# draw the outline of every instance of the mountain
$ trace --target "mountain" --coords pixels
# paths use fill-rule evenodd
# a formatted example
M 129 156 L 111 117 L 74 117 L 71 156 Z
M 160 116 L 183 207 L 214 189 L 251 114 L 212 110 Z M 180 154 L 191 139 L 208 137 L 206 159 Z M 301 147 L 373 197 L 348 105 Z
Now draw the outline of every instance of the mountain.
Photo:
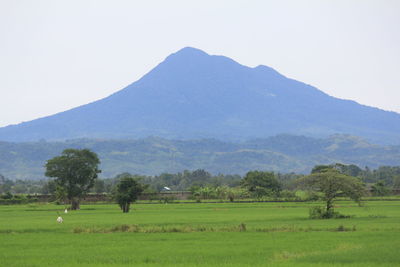
M 260 65 L 254 68 L 246 67 L 224 56 L 213 56 L 194 48 L 187 47 L 171 55 L 142 78 L 123 89 L 101 100 L 50 116 L 19 124 L 0 128 L 0 140 L 7 141 L 63 140 L 78 138 L 144 138 L 150 136 L 156 136 L 172 139 L 190 139 L 213 138 L 224 140 L 246 140 L 254 138 L 263 138 L 283 133 L 319 137 L 325 137 L 339 132 L 364 137 L 375 142 L 385 144 L 400 144 L 400 114 L 361 105 L 353 101 L 334 98 L 311 86 L 285 77 L 270 67 Z
M 334 163 L 355 164 L 362 168 L 366 166 L 373 168 L 385 165 L 398 166 L 400 161 L 400 146 L 383 146 L 371 144 L 360 138 L 346 135 L 335 135 L 324 139 L 301 136 L 281 135 L 262 139 L 251 140 L 244 142 L 229 142 L 212 139 L 196 140 L 171 140 L 160 138 L 150 138 L 134 140 L 97 140 L 89 139 L 71 140 L 63 142 L 36 142 L 22 143 L 0 142 L 0 174 L 10 179 L 44 179 L 44 166 L 47 160 L 58 155 L 66 148 L 88 148 L 97 153 L 101 161 L 101 177 L 113 177 L 120 173 L 127 172 L 136 174 L 157 175 L 163 172 L 176 173 L 185 170 L 205 169 L 215 174 L 221 173 L 228 174 L 244 174 L 250 170 L 271 170 L 286 173 L 292 172 L 301 173 L 308 173 L 316 164 L 330 164 Z

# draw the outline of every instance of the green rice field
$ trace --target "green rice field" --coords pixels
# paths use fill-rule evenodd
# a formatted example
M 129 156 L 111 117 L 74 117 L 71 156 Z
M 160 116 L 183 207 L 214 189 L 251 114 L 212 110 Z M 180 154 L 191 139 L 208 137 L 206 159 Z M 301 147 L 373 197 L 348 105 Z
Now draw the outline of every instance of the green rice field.
M 135 204 L 130 213 L 124 215 L 116 204 L 82 205 L 80 211 L 71 211 L 65 215 L 63 211 L 64 207 L 51 204 L 37 204 L 0 206 L 0 266 L 254 266 L 400 266 L 400 201 L 366 201 L 361 207 L 352 202 L 338 201 L 336 205 L 336 211 L 353 217 L 344 219 L 316 220 L 308 219 L 308 211 L 311 206 L 323 204 L 314 202 L 248 203 L 203 203 L 181 204 Z M 59 212 L 65 221 L 61 224 L 56 223 Z

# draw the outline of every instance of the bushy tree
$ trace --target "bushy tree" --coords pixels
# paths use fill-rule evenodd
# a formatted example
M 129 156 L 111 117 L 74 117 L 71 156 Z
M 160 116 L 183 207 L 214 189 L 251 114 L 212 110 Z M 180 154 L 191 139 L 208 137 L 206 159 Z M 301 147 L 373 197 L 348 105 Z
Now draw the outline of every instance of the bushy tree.
M 55 157 L 47 161 L 45 175 L 54 178 L 57 185 L 57 191 L 62 191 L 71 204 L 71 209 L 75 210 L 80 208 L 80 201 L 83 196 L 88 193 L 93 186 L 96 179 L 101 171 L 97 168 L 100 163 L 97 154 L 87 149 L 65 149 L 60 156 Z
M 371 191 L 374 196 L 385 196 L 389 194 L 390 192 L 389 188 L 387 187 L 386 186 L 384 180 L 380 180 L 371 186 Z
M 328 167 L 324 168 L 320 168 L 314 169 L 310 175 L 303 177 L 298 180 L 299 185 L 305 189 L 309 189 L 313 191 L 322 193 L 323 198 L 326 202 L 326 206 L 325 213 L 321 216 L 325 218 L 330 218 L 334 216 L 334 201 L 337 197 L 341 196 L 345 196 L 357 202 L 360 202 L 361 198 L 365 192 L 364 184 L 358 178 L 346 175 L 341 173 L 338 170 Z
M 1 174 L 0 175 L 0 194 L 3 193 L 9 192 L 14 184 L 14 182 L 13 181 L 6 178 Z
M 102 193 L 105 192 L 105 184 L 104 180 L 98 179 L 97 178 L 94 184 L 94 187 L 93 188 L 94 192 L 98 193 Z
M 41 189 L 41 193 L 44 194 L 50 194 L 54 195 L 56 190 L 57 186 L 56 182 L 54 180 L 50 180 L 43 184 L 43 185 Z
M 138 198 L 141 193 L 146 189 L 146 185 L 141 184 L 138 180 L 133 177 L 129 175 L 126 176 L 121 178 L 120 179 L 120 180 L 116 186 L 114 194 L 114 197 L 124 214 L 129 212 L 131 203 L 135 202 Z
M 243 187 L 247 188 L 249 192 L 250 192 L 257 197 L 261 197 L 265 195 L 278 195 L 282 188 L 280 182 L 276 178 L 274 172 L 253 171 L 249 171 L 243 179 L 241 183 Z
M 393 189 L 398 190 L 400 190 L 400 175 L 397 175 L 393 177 Z

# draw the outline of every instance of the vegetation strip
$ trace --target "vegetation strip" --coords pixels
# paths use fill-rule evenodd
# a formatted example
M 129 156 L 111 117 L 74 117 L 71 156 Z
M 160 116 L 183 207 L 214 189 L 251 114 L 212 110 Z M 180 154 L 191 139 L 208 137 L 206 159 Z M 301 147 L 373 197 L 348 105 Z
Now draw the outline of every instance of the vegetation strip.
M 321 228 L 309 227 L 305 228 L 291 227 L 283 227 L 261 228 L 247 229 L 247 225 L 243 223 L 236 226 L 213 227 L 203 226 L 175 226 L 171 227 L 163 226 L 147 226 L 131 225 L 123 224 L 108 228 L 84 227 L 76 227 L 71 231 L 74 233 L 113 233 L 117 232 L 140 233 L 180 233 L 203 232 L 244 232 L 248 231 L 257 232 L 317 232 L 324 231 L 335 232 L 339 232 L 356 231 L 356 226 L 347 227 L 342 225 L 332 228 Z

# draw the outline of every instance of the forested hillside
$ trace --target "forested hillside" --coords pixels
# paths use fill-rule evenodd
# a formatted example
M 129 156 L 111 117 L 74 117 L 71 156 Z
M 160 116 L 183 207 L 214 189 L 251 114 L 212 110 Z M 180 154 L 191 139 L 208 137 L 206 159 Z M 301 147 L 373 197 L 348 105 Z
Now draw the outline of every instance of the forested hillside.
M 158 138 L 150 138 L 135 140 L 101 140 L 87 139 L 71 140 L 63 142 L 36 142 L 22 143 L 0 142 L 0 173 L 9 179 L 44 179 L 44 166 L 47 160 L 58 155 L 66 148 L 88 148 L 98 154 L 101 161 L 102 172 L 100 177 L 108 178 L 124 172 L 147 175 L 157 175 L 164 172 L 177 173 L 186 170 L 204 169 L 214 174 L 244 174 L 250 170 L 265 170 L 286 173 L 294 172 L 299 173 L 309 173 L 313 166 L 320 164 L 330 164 L 338 162 L 348 164 L 354 164 L 361 167 L 376 168 L 380 166 L 398 166 L 400 161 L 400 146 L 383 146 L 371 144 L 360 138 L 346 135 L 335 135 L 325 139 L 312 138 L 303 136 L 280 135 L 273 137 L 242 142 L 227 142 L 211 139 L 181 141 Z

